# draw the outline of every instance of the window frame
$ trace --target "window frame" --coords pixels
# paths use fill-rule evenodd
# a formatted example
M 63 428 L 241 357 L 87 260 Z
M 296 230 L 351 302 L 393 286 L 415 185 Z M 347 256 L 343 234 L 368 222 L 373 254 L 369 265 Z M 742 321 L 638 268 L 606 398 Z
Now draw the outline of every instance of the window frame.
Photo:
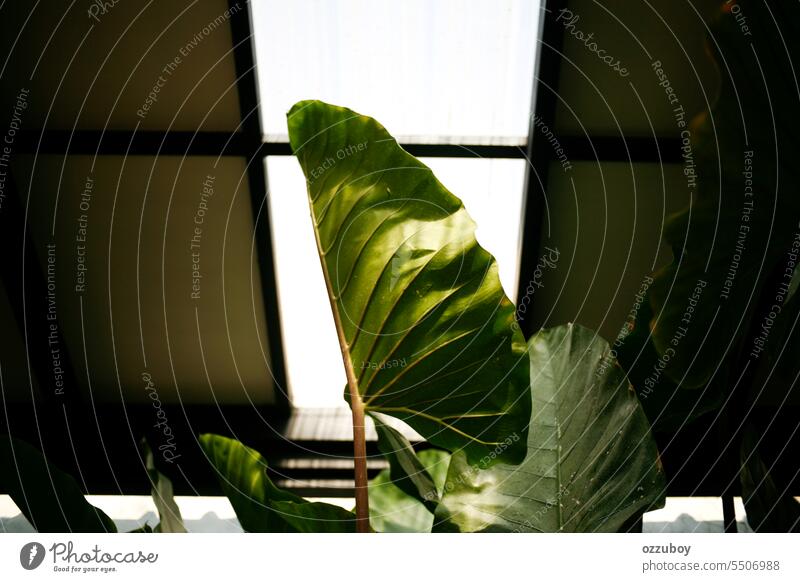
M 168 410 L 169 415 L 182 423 L 178 430 L 227 433 L 235 425 L 239 438 L 268 453 L 269 460 L 312 454 L 348 456 L 352 445 L 342 440 L 319 442 L 288 440 L 284 434 L 293 409 L 287 393 L 286 368 L 273 250 L 271 219 L 267 200 L 268 182 L 265 160 L 270 156 L 291 156 L 288 142 L 265 142 L 262 131 L 255 58 L 254 33 L 249 2 L 229 0 L 231 34 L 241 121 L 236 131 L 117 131 L 25 129 L 19 133 L 15 149 L 21 154 L 98 155 L 164 155 L 242 157 L 246 159 L 266 322 L 271 370 L 275 387 L 275 404 L 256 411 L 240 406 L 188 405 Z M 517 297 L 523 297 L 539 256 L 549 167 L 556 158 L 547 140 L 534 130 L 534 115 L 554 130 L 562 56 L 563 28 L 554 19 L 566 0 L 542 0 L 534 68 L 529 129 L 526 146 L 401 143 L 410 154 L 421 157 L 526 159 L 522 208 Z M 142 492 L 147 486 L 138 473 L 137 450 L 126 431 L 102 433 L 113 442 L 104 443 L 115 459 L 114 467 L 95 462 L 97 434 L 88 430 L 77 433 L 65 461 L 77 463 L 88 490 L 97 493 Z M 670 163 L 680 158 L 676 139 L 655 137 L 646 138 L 555 134 L 573 161 Z M 35 345 L 46 345 L 46 327 L 31 319 L 31 314 L 46 314 L 45 295 L 25 298 L 30 291 L 19 280 L 19 264 L 1 273 L 21 335 Z M 63 423 L 68 411 L 60 402 L 36 402 L 33 406 L 27 403 L 8 406 L 9 432 L 35 443 L 40 443 L 39 416 Z M 90 428 L 120 423 L 145 427 L 151 411 L 134 405 L 108 406 L 108 410 L 89 409 L 86 403 L 71 403 L 68 415 L 75 415 L 71 426 L 83 422 Z M 176 479 L 176 492 L 216 492 L 216 482 L 195 451 L 187 463 L 192 480 Z M 16 199 L 20 201 L 4 210 L 3 221 L 18 221 L 16 230 L 4 229 L 5 241 L 23 241 L 28 251 L 33 249 L 30 231 L 18 227 L 24 223 L 23 198 L 13 191 L 13 171 L 6 204 Z M 33 252 L 25 253 L 28 287 L 43 288 L 45 270 Z M 33 356 L 30 367 L 33 376 L 48 372 Z M 529 317 L 519 321 L 526 337 L 534 331 Z M 74 370 L 65 357 L 68 384 L 75 386 Z M 53 439 L 58 439 L 63 426 L 54 426 Z M 721 490 L 721 484 L 708 483 L 708 490 Z M 670 494 L 687 493 L 677 486 Z M 378 454 L 373 442 L 368 454 Z M 97 424 L 89 415 L 105 419 Z M 126 462 L 128 469 L 116 472 Z M 37 423 L 28 421 L 32 413 Z M 264 431 L 265 419 L 270 430 Z

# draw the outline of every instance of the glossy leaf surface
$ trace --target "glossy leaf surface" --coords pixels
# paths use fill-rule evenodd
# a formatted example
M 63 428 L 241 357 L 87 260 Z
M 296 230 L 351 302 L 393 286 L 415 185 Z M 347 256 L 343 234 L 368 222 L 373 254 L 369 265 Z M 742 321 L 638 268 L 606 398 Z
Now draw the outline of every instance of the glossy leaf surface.
M 306 177 L 316 239 L 348 374 L 352 377 L 367 412 L 379 412 L 400 418 L 435 445 L 452 451 L 463 449 L 471 459 L 479 459 L 513 433 L 524 434 L 530 414 L 529 377 L 525 343 L 514 323 L 514 306 L 502 291 L 494 258 L 476 243 L 475 225 L 461 202 L 436 179 L 430 169 L 406 152 L 378 122 L 347 109 L 312 100 L 296 104 L 287 116 L 291 144 Z M 518 462 L 524 457 L 524 442 L 503 452 L 504 461 Z
M 415 495 L 409 495 L 394 483 L 390 475 L 390 469 L 385 469 L 369 482 L 370 516 L 370 524 L 375 531 L 386 533 L 426 533 L 431 531 L 434 518 L 433 512 L 427 508 Z M 416 456 L 418 461 L 433 481 L 437 499 L 441 496 L 451 455 L 441 450 L 431 449 L 419 452 Z
M 443 498 L 436 515 L 438 530 L 528 532 L 616 532 L 632 518 L 663 503 L 665 483 L 656 448 L 648 423 L 635 394 L 621 370 L 609 357 L 608 343 L 586 328 L 568 325 L 539 332 L 529 342 L 533 403 L 527 458 L 519 467 L 500 464 L 487 468 L 469 463 L 463 455 L 457 454 L 452 459 Z
M 778 3 L 742 0 L 734 4 L 724 2 L 712 26 L 708 47 L 720 70 L 721 86 L 712 108 L 687 125 L 681 150 L 687 190 L 692 194 L 692 204 L 666 223 L 664 238 L 672 248 L 674 261 L 656 274 L 652 290 L 654 345 L 665 361 L 665 372 L 683 388 L 703 388 L 715 374 L 729 387 L 734 382 L 725 371 L 726 364 L 750 352 L 751 345 L 741 345 L 755 321 L 754 313 L 762 297 L 771 302 L 778 296 L 781 284 L 791 281 L 792 271 L 786 268 L 793 242 L 800 234 L 800 198 L 797 194 L 798 172 L 797 114 L 799 103 L 794 61 L 800 57 L 796 42 L 785 43 L 800 36 L 800 5 L 794 2 Z M 746 13 L 749 36 L 743 36 L 739 20 Z M 780 35 L 776 30 L 776 23 L 784 30 Z
M 216 435 L 206 434 L 200 436 L 200 444 L 216 472 L 223 491 L 231 502 L 241 525 L 245 531 L 254 532 L 338 531 L 345 532 L 355 531 L 353 514 L 340 507 L 322 503 L 312 503 L 299 496 L 275 486 L 266 474 L 267 464 L 261 454 L 235 440 Z

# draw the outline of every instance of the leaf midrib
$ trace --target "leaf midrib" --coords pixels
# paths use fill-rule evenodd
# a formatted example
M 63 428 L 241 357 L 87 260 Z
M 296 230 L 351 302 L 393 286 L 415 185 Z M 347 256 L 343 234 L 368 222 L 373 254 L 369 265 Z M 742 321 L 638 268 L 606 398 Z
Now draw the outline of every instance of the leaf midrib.
M 330 305 L 343 358 L 348 385 L 350 389 L 350 400 L 357 399 L 362 406 L 361 397 L 351 358 L 350 348 L 344 335 L 344 330 L 338 305 L 338 300 L 333 292 L 333 287 L 325 255 L 323 254 L 319 228 L 315 216 L 314 201 L 309 188 L 309 194 L 308 196 L 315 241 L 322 270 Z

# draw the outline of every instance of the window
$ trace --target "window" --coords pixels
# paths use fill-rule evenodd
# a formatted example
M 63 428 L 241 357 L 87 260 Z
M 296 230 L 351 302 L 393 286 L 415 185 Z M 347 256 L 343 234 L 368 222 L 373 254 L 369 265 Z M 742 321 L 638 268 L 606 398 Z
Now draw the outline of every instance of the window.
M 267 159 L 267 171 L 269 178 L 269 198 L 278 289 L 282 315 L 284 348 L 287 362 L 287 373 L 294 405 L 301 407 L 323 407 L 346 406 L 338 387 L 345 387 L 346 379 L 333 320 L 313 235 L 304 177 L 296 160 L 292 157 L 273 156 Z M 519 233 L 525 165 L 525 160 L 453 158 L 423 158 L 442 183 L 462 199 L 467 209 L 479 224 L 476 235 L 480 243 L 496 257 L 499 266 L 501 282 L 508 296 L 513 298 L 516 293 L 519 257 Z
M 527 144 L 539 8 L 536 3 L 518 0 L 472 5 L 466 12 L 460 2 L 352 2 L 327 3 L 310 0 L 288 3 L 271 0 L 252 4 L 262 126 L 267 142 L 287 142 L 286 112 L 297 100 L 315 98 L 342 105 L 378 119 L 401 143 L 512 146 Z M 288 381 L 295 407 L 345 407 L 341 394 L 346 381 L 333 321 L 312 232 L 304 178 L 295 158 L 269 155 L 266 162 L 274 251 Z M 498 259 L 501 281 L 508 297 L 515 298 L 517 286 L 525 162 L 521 152 L 518 159 L 463 157 L 421 158 L 448 189 L 461 198 L 478 225 L 477 240 Z
M 332 3 L 315 0 L 289 2 L 270 0 L 252 3 L 254 35 L 259 80 L 262 123 L 268 141 L 287 141 L 285 115 L 292 104 L 303 99 L 315 98 L 351 108 L 380 120 L 399 141 L 416 143 L 525 144 L 530 106 L 535 42 L 539 16 L 538 3 L 520 0 L 468 4 L 455 1 L 437 2 L 414 0 L 407 2 L 352 0 Z

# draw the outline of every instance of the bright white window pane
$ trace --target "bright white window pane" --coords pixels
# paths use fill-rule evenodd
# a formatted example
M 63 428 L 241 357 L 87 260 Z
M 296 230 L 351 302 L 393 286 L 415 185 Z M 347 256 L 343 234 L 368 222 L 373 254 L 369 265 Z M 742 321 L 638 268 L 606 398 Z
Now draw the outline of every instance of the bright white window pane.
M 396 138 L 408 142 L 524 144 L 528 128 L 536 38 L 540 13 L 539 1 L 527 0 L 505 0 L 476 2 L 416 0 L 345 0 L 333 2 L 318 0 L 261 0 L 251 3 L 253 19 L 263 127 L 268 141 L 286 141 L 286 112 L 300 99 L 318 99 L 344 106 L 379 119 Z
M 280 304 L 283 341 L 291 399 L 294 405 L 300 407 L 331 407 L 346 406 L 343 397 L 346 378 L 329 302 L 313 234 L 304 176 L 295 157 L 269 157 L 266 162 L 269 185 L 269 198 L 276 277 Z
M 301 407 L 328 407 L 345 406 L 342 396 L 346 380 L 333 320 L 314 240 L 303 175 L 294 157 L 270 157 L 267 161 L 270 208 L 273 232 L 276 272 L 281 309 L 288 379 L 294 405 Z M 424 159 L 444 185 L 463 200 L 469 213 L 478 224 L 477 237 L 481 245 L 494 255 L 499 263 L 501 283 L 509 296 L 514 298 L 518 273 L 519 239 L 525 161 L 501 159 L 437 159 Z

